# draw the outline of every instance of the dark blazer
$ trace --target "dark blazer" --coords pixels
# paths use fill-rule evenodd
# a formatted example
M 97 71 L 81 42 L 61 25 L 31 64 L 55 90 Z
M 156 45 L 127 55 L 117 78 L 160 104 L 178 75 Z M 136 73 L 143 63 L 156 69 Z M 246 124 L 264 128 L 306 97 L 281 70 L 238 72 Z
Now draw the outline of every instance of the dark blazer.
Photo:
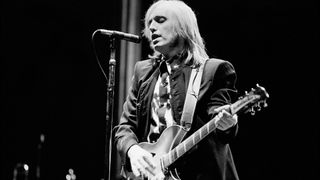
M 115 127 L 115 143 L 121 158 L 122 167 L 130 171 L 130 164 L 127 156 L 127 152 L 130 147 L 135 144 L 146 141 L 151 121 L 151 103 L 153 96 L 154 88 L 159 75 L 159 63 L 155 60 L 150 59 L 148 60 L 140 61 L 136 63 L 133 77 L 126 101 L 123 106 L 123 112 L 119 122 L 119 125 Z M 181 179 L 204 180 L 210 179 L 221 180 L 237 180 L 238 176 L 236 170 L 229 145 L 229 142 L 236 136 L 238 124 L 226 131 L 221 131 L 217 129 L 203 140 L 180 160 L 176 163 L 179 171 Z M 197 104 L 191 130 L 188 132 L 191 134 L 215 116 L 214 109 L 220 106 L 233 102 L 236 97 L 236 90 L 235 86 L 236 80 L 236 74 L 234 68 L 230 62 L 216 59 L 208 59 L 205 65 L 199 93 L 199 98 Z M 170 82 L 172 99 L 171 97 L 173 116 L 179 125 L 191 72 L 191 67 L 185 64 L 170 76 Z

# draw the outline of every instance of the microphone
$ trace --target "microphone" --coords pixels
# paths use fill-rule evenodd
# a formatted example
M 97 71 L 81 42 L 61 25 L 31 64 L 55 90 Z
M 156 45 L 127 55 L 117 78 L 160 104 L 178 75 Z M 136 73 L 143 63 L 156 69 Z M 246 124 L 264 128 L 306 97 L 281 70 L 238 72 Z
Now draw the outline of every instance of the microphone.
M 105 35 L 121 39 L 129 41 L 136 43 L 140 43 L 141 39 L 142 38 L 137 35 L 131 34 L 118 31 L 108 30 L 102 29 L 98 29 L 97 31 L 104 35 Z

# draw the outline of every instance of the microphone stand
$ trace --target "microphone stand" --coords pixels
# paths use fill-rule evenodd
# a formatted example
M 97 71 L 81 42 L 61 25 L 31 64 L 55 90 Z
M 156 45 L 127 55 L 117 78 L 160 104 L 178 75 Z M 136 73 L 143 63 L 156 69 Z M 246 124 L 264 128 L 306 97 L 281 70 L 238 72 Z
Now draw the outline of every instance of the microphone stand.
M 108 76 L 109 76 L 108 80 L 107 89 L 107 96 L 106 113 L 107 111 L 106 118 L 106 133 L 105 162 L 105 169 L 104 167 L 105 173 L 105 180 L 111 180 L 111 175 L 112 155 L 113 134 L 112 131 L 113 127 L 114 107 L 114 98 L 115 78 L 116 63 L 115 56 L 116 52 L 115 51 L 115 37 L 111 36 L 110 37 L 110 50 L 109 69 Z

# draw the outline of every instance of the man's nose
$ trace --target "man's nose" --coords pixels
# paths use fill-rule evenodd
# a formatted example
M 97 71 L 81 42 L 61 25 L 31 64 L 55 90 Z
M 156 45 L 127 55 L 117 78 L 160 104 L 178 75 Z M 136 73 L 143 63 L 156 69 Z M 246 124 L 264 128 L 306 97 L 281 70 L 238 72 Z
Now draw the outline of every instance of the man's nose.
M 152 34 L 153 33 L 158 29 L 156 29 L 156 25 L 154 21 L 152 21 L 149 26 L 149 28 Z

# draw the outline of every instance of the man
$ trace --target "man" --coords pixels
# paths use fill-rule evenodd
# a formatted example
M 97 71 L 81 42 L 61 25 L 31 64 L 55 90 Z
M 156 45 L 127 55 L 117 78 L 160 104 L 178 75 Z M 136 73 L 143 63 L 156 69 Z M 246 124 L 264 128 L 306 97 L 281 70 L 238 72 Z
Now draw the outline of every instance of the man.
M 115 127 L 115 142 L 122 161 L 122 175 L 127 177 L 131 172 L 131 177 L 147 177 L 151 179 L 163 179 L 169 177 L 180 178 L 184 180 L 237 180 L 238 176 L 236 170 L 228 143 L 236 136 L 238 117 L 229 113 L 230 103 L 234 100 L 236 92 L 236 74 L 232 65 L 227 61 L 215 59 L 209 59 L 205 49 L 204 43 L 199 32 L 196 16 L 190 7 L 180 0 L 167 1 L 161 0 L 151 5 L 145 16 L 145 23 L 144 36 L 150 41 L 150 45 L 154 52 L 150 59 L 142 61 L 136 63 L 133 77 L 126 101 L 123 106 L 123 112 L 118 126 Z M 200 67 L 204 66 L 202 79 L 192 123 L 188 136 L 213 119 L 217 128 L 169 167 L 164 166 L 164 162 L 143 147 L 141 142 L 156 143 L 159 139 L 160 135 L 170 127 L 181 125 L 180 121 L 184 107 L 188 85 L 193 82 L 190 78 L 192 69 Z M 168 167 L 170 174 L 164 170 Z

